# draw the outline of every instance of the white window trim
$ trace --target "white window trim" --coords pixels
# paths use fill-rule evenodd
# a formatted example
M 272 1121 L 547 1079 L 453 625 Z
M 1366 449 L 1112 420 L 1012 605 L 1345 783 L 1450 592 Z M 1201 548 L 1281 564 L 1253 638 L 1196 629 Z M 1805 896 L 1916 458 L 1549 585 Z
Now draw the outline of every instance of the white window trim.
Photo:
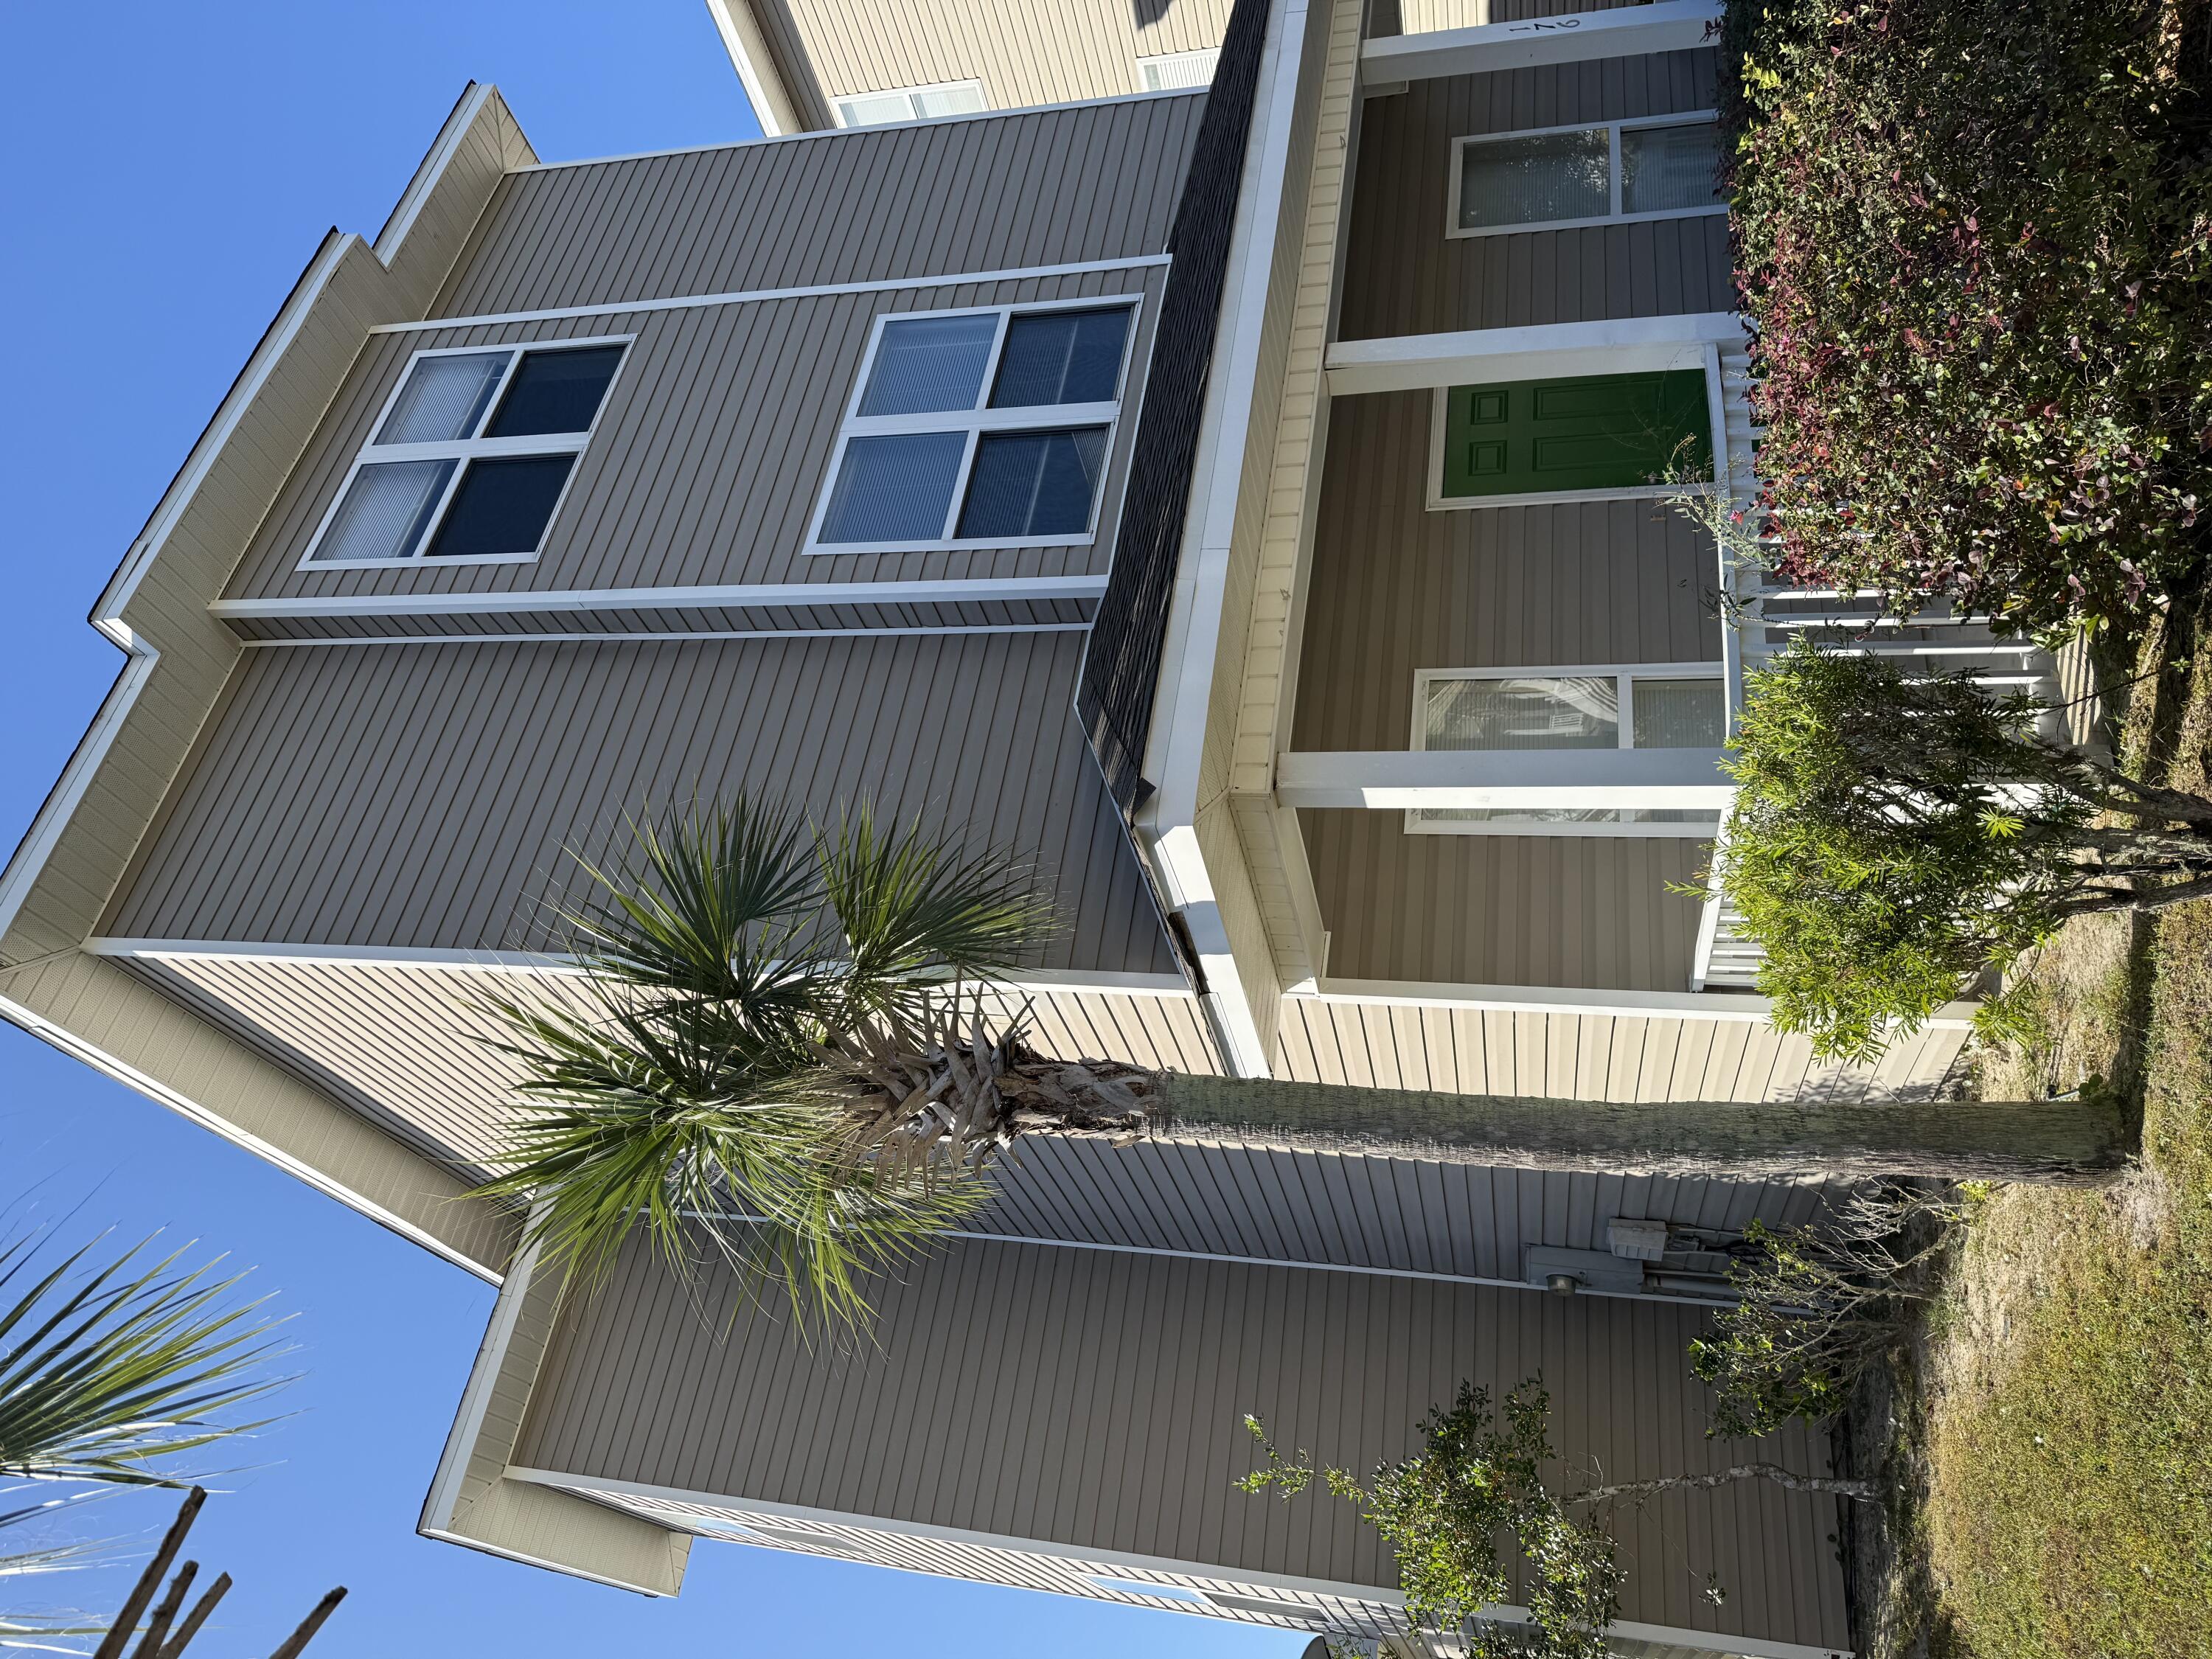
M 1096 541 L 1109 481 L 1102 475 L 1085 531 L 1064 535 L 968 539 L 951 536 L 963 507 L 980 434 L 994 431 L 1032 431 L 1105 427 L 1105 469 L 1113 470 L 1121 410 L 1141 318 L 1142 295 L 1120 294 L 1043 301 L 954 308 L 886 312 L 877 318 L 852 388 L 801 552 L 814 556 L 1090 545 Z M 994 315 L 1000 319 L 987 359 L 977 395 L 979 404 L 987 403 L 997 374 L 1011 316 L 1065 310 L 1097 310 L 1125 307 L 1130 313 L 1113 402 L 994 409 L 985 407 L 896 416 L 863 416 L 858 411 L 886 330 L 893 323 L 922 318 Z M 819 537 L 849 443 L 853 438 L 949 432 L 967 434 L 941 536 L 937 538 L 866 543 L 823 543 Z
M 1616 681 L 1619 702 L 1617 750 L 1633 749 L 1633 684 L 1638 679 L 1711 678 L 1726 692 L 1725 665 L 1719 661 L 1419 669 L 1415 671 L 1409 748 L 1426 752 L 1425 713 L 1430 685 L 1438 680 L 1611 678 Z M 1404 813 L 1404 831 L 1414 835 L 1547 836 L 1601 836 L 1617 839 L 1704 839 L 1706 832 L 1701 825 L 1682 823 L 1613 822 L 1561 822 L 1533 817 L 1435 821 L 1423 819 L 1418 809 Z
M 906 123 L 878 123 L 854 124 L 847 122 L 842 106 L 847 101 L 899 96 L 908 99 L 910 121 L 923 121 L 968 118 L 992 112 L 989 98 L 981 81 L 972 77 L 951 82 L 830 94 L 829 101 L 839 130 L 866 131 L 881 126 L 901 125 Z M 926 117 L 913 113 L 915 98 L 920 94 L 951 92 L 972 88 L 984 104 L 981 111 L 957 112 L 946 116 Z
M 1717 111 L 1699 111 L 1662 116 L 1591 122 L 1458 137 L 1452 141 L 1447 192 L 1446 238 L 1455 240 L 1726 215 L 1729 209 L 1725 202 L 1690 208 L 1626 214 L 1621 209 L 1623 184 L 1620 135 L 1623 131 L 1717 123 Z M 1469 146 L 1522 137 L 1548 136 L 1602 129 L 1608 132 L 1610 211 L 1605 215 L 1570 219 L 1532 221 L 1507 225 L 1462 228 L 1459 223 L 1465 152 Z
M 1508 507 L 1617 501 L 1651 501 L 1673 495 L 1680 486 L 1665 483 L 1600 489 L 1548 491 L 1449 497 L 1443 491 L 1443 460 L 1450 385 L 1433 387 L 1425 505 L 1426 511 L 1455 511 Z M 1717 482 L 1728 449 L 1718 344 L 1707 341 L 1698 348 L 1706 380 L 1709 449 Z M 1525 380 L 1595 378 L 1609 371 L 1584 368 L 1555 375 L 1520 372 L 1501 381 L 1460 380 L 1455 385 L 1504 384 Z M 1618 370 L 1620 374 L 1672 372 L 1635 368 Z
M 491 420 L 524 357 L 532 352 L 634 343 L 635 334 L 499 343 L 423 349 L 412 353 L 368 428 L 368 434 L 334 494 L 295 569 L 301 572 L 368 568 L 409 568 L 535 562 L 573 487 L 578 469 L 572 465 L 535 549 L 529 552 L 428 560 L 427 556 L 468 468 L 456 465 L 410 555 L 396 558 L 317 561 L 315 556 L 361 470 L 367 465 L 407 461 L 583 453 L 630 359 L 627 349 L 603 392 L 590 428 L 582 433 L 499 439 L 475 438 L 424 443 L 379 445 L 374 441 L 422 359 L 450 356 L 482 355 L 501 349 L 513 354 L 486 402 L 481 421 Z
M 1221 49 L 1217 47 L 1167 53 L 1140 55 L 1136 58 L 1140 90 L 1146 92 L 1194 92 L 1210 83 L 1218 62 Z M 1202 58 L 1207 60 L 1208 72 L 1206 82 L 1158 88 L 1143 88 L 1144 70 L 1148 67 L 1164 67 L 1188 63 Z

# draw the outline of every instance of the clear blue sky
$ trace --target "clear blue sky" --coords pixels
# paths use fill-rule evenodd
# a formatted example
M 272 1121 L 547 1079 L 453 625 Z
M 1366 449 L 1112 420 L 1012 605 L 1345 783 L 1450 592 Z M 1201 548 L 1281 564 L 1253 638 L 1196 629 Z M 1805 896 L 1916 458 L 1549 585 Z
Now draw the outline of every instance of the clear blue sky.
M 540 0 L 18 4 L 6 9 L 7 58 L 0 77 L 0 295 L 14 324 L 0 420 L 0 848 L 12 848 L 120 666 L 119 654 L 84 625 L 85 612 L 329 225 L 373 235 L 467 79 L 498 83 L 541 155 L 553 160 L 743 138 L 757 131 L 701 0 Z M 250 1265 L 293 1320 L 306 1376 L 286 1397 L 294 1415 L 252 1449 L 258 1467 L 210 1505 L 194 1537 L 200 1554 L 238 1579 L 220 1629 L 197 1645 L 212 1659 L 264 1654 L 326 1587 L 344 1582 L 354 1594 L 313 1650 L 322 1659 L 633 1654 L 994 1656 L 1290 1656 L 1304 1644 L 1291 1635 L 719 1545 L 699 1545 L 683 1597 L 654 1602 L 416 1538 L 415 1517 L 491 1304 L 491 1291 L 149 1103 L 0 1024 L 0 1200 L 25 1192 L 135 1232 L 162 1225 Z M 166 1504 L 131 1498 L 106 1505 L 99 1528 L 131 1533 L 165 1520 Z M 116 1573 L 69 1585 L 71 1600 L 112 1603 Z

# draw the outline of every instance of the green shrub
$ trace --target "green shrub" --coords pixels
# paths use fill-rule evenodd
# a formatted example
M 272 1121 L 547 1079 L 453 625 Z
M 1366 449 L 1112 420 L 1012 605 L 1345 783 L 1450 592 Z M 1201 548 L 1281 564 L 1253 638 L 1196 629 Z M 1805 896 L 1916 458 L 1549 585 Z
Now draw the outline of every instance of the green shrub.
M 1783 573 L 1808 586 L 1877 588 L 1901 607 L 1913 596 L 1943 592 L 2026 630 L 2121 617 L 2192 570 L 2201 555 L 2200 508 L 2212 495 L 2212 194 L 2203 97 L 2182 69 L 2176 9 L 2158 0 L 2089 0 L 2050 7 L 2000 0 L 1735 0 L 1725 40 L 1741 82 L 1724 88 L 1742 304 L 1755 329 L 1764 525 L 1780 536 Z

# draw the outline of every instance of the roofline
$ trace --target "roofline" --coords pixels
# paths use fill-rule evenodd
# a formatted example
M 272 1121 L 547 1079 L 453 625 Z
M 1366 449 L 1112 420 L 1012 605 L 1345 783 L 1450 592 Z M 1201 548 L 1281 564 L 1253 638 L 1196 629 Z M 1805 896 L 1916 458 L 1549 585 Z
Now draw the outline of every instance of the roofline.
M 764 134 L 772 137 L 803 132 L 809 125 L 806 94 L 820 112 L 820 125 L 829 126 L 827 99 L 810 75 L 803 89 L 794 83 L 796 76 L 780 61 L 757 11 L 756 0 L 706 0 L 708 8 Z

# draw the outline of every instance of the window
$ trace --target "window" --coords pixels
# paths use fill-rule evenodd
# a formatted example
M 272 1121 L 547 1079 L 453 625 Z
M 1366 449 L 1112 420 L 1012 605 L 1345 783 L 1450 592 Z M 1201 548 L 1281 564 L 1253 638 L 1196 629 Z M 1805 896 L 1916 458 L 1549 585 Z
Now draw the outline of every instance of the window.
M 535 557 L 623 354 L 625 341 L 592 341 L 542 347 L 434 350 L 415 356 L 301 562 L 303 568 L 376 566 L 424 560 L 465 562 L 516 562 Z
M 1213 76 L 1219 54 L 1218 48 L 1140 58 L 1137 60 L 1141 88 L 1146 92 L 1155 92 L 1208 86 Z
M 1415 677 L 1413 748 L 1418 750 L 1532 750 L 1678 748 L 1720 749 L 1726 738 L 1726 714 L 1722 671 L 1718 664 L 1669 664 L 1524 670 L 1419 671 Z M 1572 835 L 1705 837 L 1717 833 L 1718 814 L 1689 809 L 1555 808 L 1416 808 L 1407 812 L 1406 829 L 1412 833 Z
M 840 125 L 849 128 L 931 118 L 982 112 L 987 106 L 980 81 L 969 81 L 860 94 L 837 99 L 836 106 Z
M 1600 491 L 1642 495 L 1665 489 L 1658 481 L 1681 471 L 1708 477 L 1712 467 L 1711 416 L 1707 370 L 1691 369 L 1451 387 L 1440 391 L 1431 493 L 1432 506 L 1499 504 L 1503 499 L 1550 500 Z
M 1076 544 L 1091 540 L 1100 487 L 1110 449 L 1133 312 L 1131 304 L 1087 301 L 1047 307 L 892 315 L 879 320 L 816 518 L 808 550 L 820 553 L 905 551 L 945 545 Z
M 1725 213 L 1719 180 L 1721 150 L 1716 117 L 1707 114 L 1462 138 L 1456 143 L 1450 236 L 1477 236 L 1527 228 L 1591 225 L 1616 221 Z

